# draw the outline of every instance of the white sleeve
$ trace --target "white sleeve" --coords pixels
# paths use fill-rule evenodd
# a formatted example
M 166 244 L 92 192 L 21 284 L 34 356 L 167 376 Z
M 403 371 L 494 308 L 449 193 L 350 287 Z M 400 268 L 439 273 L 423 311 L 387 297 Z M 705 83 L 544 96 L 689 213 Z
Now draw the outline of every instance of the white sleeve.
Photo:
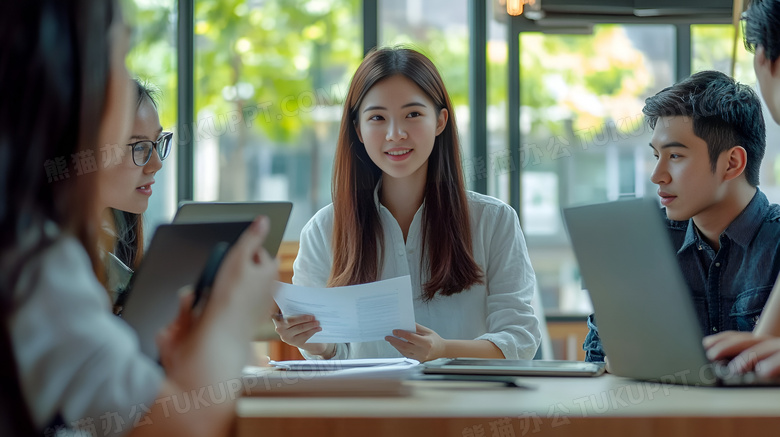
M 141 353 L 134 332 L 120 319 L 112 314 L 107 293 L 95 278 L 88 258 L 81 244 L 71 238 L 63 238 L 47 249 L 23 271 L 16 289 L 18 304 L 10 320 L 12 343 L 18 367 L 22 391 L 36 426 L 41 430 L 59 414 L 67 426 L 83 427 L 90 423 L 98 434 L 106 435 L 110 432 L 127 433 L 146 408 L 151 407 L 162 385 L 163 373 L 160 367 Z M 106 419 L 113 420 L 106 428 Z
M 517 216 L 513 209 L 507 205 L 500 205 L 493 228 L 487 231 L 491 234 L 487 255 L 487 269 L 485 273 L 486 287 L 488 291 L 487 302 L 487 333 L 477 338 L 491 341 L 501 350 L 507 359 L 532 359 L 540 343 L 541 334 L 538 321 L 531 305 L 536 281 L 524 238 Z
M 331 243 L 333 224 L 333 205 L 331 204 L 318 212 L 304 227 L 301 231 L 299 249 L 297 256 L 293 264 L 293 284 L 314 287 L 326 287 L 332 267 L 332 256 Z M 336 344 L 336 354 L 330 359 L 349 359 L 349 344 Z M 310 354 L 300 348 L 299 350 L 306 359 L 321 359 L 320 356 Z
M 298 254 L 293 264 L 293 284 L 314 287 L 325 287 L 329 278 L 332 264 L 331 242 L 332 228 L 332 204 L 317 213 L 304 227 L 301 232 Z

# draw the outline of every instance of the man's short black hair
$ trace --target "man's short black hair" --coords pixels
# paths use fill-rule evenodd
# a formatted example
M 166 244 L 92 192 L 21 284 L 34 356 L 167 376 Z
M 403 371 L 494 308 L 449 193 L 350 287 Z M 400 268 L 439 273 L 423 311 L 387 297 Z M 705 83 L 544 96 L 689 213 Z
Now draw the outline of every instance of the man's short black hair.
M 683 116 L 692 118 L 694 134 L 707 142 L 712 171 L 715 171 L 718 158 L 721 153 L 736 146 L 741 146 L 747 151 L 747 161 L 745 171 L 746 179 L 751 186 L 759 185 L 760 166 L 765 152 L 766 141 L 765 124 L 759 99 L 755 91 L 747 85 L 741 84 L 725 74 L 715 71 L 702 71 L 691 76 L 670 87 L 664 89 L 655 95 L 646 99 L 643 112 L 650 127 L 654 130 L 659 117 Z
M 780 0 L 752 0 L 747 10 L 743 16 L 744 20 L 744 40 L 746 48 L 753 53 L 758 45 L 764 48 L 766 58 L 772 62 L 776 61 L 780 56 Z

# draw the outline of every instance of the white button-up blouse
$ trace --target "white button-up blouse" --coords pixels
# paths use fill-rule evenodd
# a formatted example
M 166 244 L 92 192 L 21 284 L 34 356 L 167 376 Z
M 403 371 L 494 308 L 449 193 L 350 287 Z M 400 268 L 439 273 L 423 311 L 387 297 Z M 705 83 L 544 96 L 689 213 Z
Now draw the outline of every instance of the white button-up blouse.
M 524 238 L 516 213 L 511 207 L 497 199 L 472 192 L 467 192 L 472 239 L 473 257 L 484 273 L 483 284 L 478 284 L 451 296 L 437 295 L 432 301 L 426 302 L 422 299 L 423 284 L 430 278 L 428 272 L 421 272 L 422 222 L 423 204 L 413 217 L 406 243 L 399 225 L 388 209 L 375 198 L 384 235 L 384 263 L 380 268 L 380 280 L 410 275 L 413 289 L 415 321 L 433 330 L 444 339 L 487 340 L 495 344 L 507 359 L 532 359 L 540 342 L 539 324 L 531 305 L 535 284 L 535 277 L 528 255 Z M 294 263 L 293 284 L 315 287 L 326 287 L 332 265 L 333 203 L 319 211 L 302 230 L 298 255 Z M 369 342 L 338 344 L 334 359 L 401 357 L 400 353 L 385 340 Z M 302 352 L 308 358 L 321 358 Z

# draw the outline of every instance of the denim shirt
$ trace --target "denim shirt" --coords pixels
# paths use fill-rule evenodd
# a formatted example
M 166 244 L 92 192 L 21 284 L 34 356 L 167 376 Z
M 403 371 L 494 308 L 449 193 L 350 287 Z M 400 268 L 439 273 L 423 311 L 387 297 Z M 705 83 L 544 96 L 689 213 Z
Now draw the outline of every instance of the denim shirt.
M 692 220 L 684 221 L 666 220 L 679 265 L 689 288 L 703 336 L 727 330 L 752 331 L 768 298 L 780 270 L 780 211 L 780 205 L 769 203 L 762 191 L 758 190 L 750 203 L 719 237 L 720 250 L 716 252 L 701 237 Z M 586 355 L 586 361 L 604 361 L 604 353 L 596 324 L 595 316 L 591 314 L 587 321 L 589 332 L 583 345 Z

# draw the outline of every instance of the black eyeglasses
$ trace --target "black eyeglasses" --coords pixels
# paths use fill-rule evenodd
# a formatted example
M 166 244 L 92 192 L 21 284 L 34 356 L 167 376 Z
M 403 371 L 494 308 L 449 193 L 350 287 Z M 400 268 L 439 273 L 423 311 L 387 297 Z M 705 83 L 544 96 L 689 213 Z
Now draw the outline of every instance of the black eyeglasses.
M 132 147 L 132 158 L 135 165 L 140 166 L 145 166 L 151 158 L 152 154 L 152 150 L 156 148 L 159 157 L 161 161 L 166 159 L 169 155 L 171 150 L 173 133 L 171 132 L 163 132 L 157 141 L 150 141 L 146 140 L 130 144 L 128 146 Z

